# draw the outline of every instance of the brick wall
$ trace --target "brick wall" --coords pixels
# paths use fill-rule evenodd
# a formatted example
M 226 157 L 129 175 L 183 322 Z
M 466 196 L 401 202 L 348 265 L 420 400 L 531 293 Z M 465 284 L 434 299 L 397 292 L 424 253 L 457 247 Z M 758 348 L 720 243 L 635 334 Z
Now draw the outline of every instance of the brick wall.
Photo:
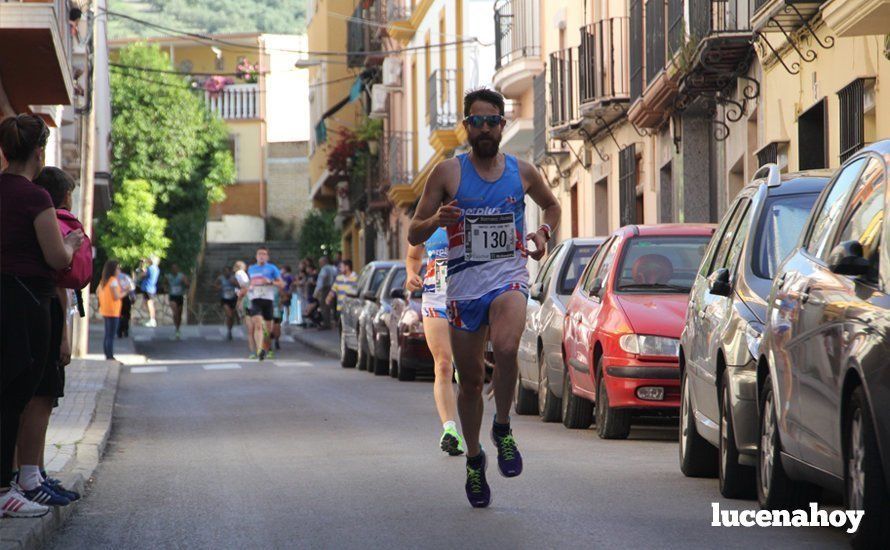
M 308 154 L 308 142 L 282 142 L 267 144 L 267 213 L 270 218 L 276 218 L 284 222 L 282 226 L 292 230 L 289 235 L 272 235 L 271 238 L 294 238 L 307 212 L 311 207 L 309 196 L 311 184 L 309 175 Z

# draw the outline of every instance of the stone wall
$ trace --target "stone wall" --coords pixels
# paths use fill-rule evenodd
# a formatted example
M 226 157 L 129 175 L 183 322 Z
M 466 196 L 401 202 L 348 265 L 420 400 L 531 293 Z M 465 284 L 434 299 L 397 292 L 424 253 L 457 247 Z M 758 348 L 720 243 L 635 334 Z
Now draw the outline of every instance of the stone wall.
M 267 216 L 281 221 L 271 222 L 267 228 L 267 238 L 276 239 L 295 238 L 302 222 L 311 205 L 309 198 L 311 182 L 309 176 L 308 153 L 308 142 L 282 142 L 267 144 Z

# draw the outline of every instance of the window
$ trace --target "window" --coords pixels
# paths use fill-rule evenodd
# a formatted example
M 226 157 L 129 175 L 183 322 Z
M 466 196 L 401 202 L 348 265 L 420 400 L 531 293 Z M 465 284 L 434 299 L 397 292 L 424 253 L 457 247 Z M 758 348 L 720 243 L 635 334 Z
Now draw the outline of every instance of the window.
M 603 274 L 607 274 L 610 267 L 614 259 L 620 239 L 615 237 L 603 245 L 596 257 L 589 270 L 583 284 L 585 292 L 589 293 L 594 279 L 600 277 L 603 283 L 605 278 Z M 602 268 L 605 264 L 605 270 Z
M 781 196 L 770 198 L 764 206 L 755 244 L 756 255 L 753 259 L 752 267 L 754 274 L 761 278 L 772 279 L 776 275 L 779 264 L 791 253 L 797 243 L 813 205 L 818 197 L 817 193 Z
M 844 162 L 865 145 L 866 141 L 866 87 L 874 85 L 874 79 L 865 79 L 859 78 L 838 92 L 839 104 L 840 140 L 840 162 Z M 868 112 L 873 113 L 873 108 Z
M 706 277 L 711 273 L 711 266 L 713 263 L 720 245 L 723 241 L 722 236 L 733 219 L 736 209 L 742 201 L 741 199 L 731 204 L 727 212 L 723 218 L 709 245 L 708 249 L 699 269 L 699 276 Z
M 357 283 L 356 288 L 360 290 L 365 289 L 367 283 L 371 276 L 372 270 L 373 268 L 370 266 L 366 266 L 362 271 L 360 275 Z
M 604 284 L 610 273 L 611 267 L 614 262 L 620 242 L 620 239 L 616 238 L 611 243 L 596 268 L 596 274 L 594 278 L 599 277 Z
M 878 280 L 879 245 L 882 230 L 884 211 L 884 192 L 885 186 L 883 161 L 873 158 L 869 162 L 859 180 L 858 186 L 843 219 L 842 228 L 835 243 L 853 240 L 859 241 L 863 248 L 863 256 L 870 261 L 872 270 L 866 278 L 870 280 Z
M 645 34 L 646 50 L 645 55 L 646 81 L 647 85 L 653 82 L 658 74 L 665 66 L 665 55 L 666 45 L 665 26 L 666 8 L 664 0 L 647 0 L 645 12 L 646 23 Z
M 573 292 L 584 269 L 594 255 L 598 247 L 595 245 L 583 245 L 575 246 L 570 252 L 568 257 L 564 263 L 563 272 L 558 287 L 558 294 L 567 295 Z
M 369 290 L 376 293 L 379 289 L 388 272 L 389 268 L 382 268 L 374 270 L 369 289 Z
M 636 223 L 637 213 L 637 195 L 636 191 L 637 183 L 637 162 L 635 146 L 633 144 L 619 151 L 619 188 L 620 210 L 620 218 L 619 222 L 621 226 Z
M 406 282 L 407 277 L 407 273 L 405 269 L 399 269 L 394 275 L 391 282 L 390 289 L 399 289 L 404 287 Z
M 724 227 L 723 234 L 718 234 L 719 238 L 716 243 L 716 249 L 710 261 L 710 266 L 703 275 L 706 276 L 718 269 L 725 266 L 725 260 L 728 254 L 729 249 L 741 219 L 748 209 L 750 201 L 746 198 L 739 201 L 738 205 L 729 220 Z
M 836 178 L 827 194 L 823 193 L 824 198 L 819 206 L 820 211 L 814 218 L 809 232 L 807 250 L 813 256 L 823 258 L 823 254 L 827 255 L 827 250 L 830 234 L 842 212 L 848 193 L 856 182 L 866 159 L 859 159 L 844 167 Z
M 630 240 L 625 248 L 618 273 L 616 291 L 650 293 L 655 292 L 688 293 L 692 286 L 696 272 L 709 242 L 710 236 L 654 236 L 652 237 L 637 237 Z
M 826 103 L 824 99 L 798 117 L 799 170 L 805 170 L 823 168 L 828 168 L 827 155 L 826 132 Z
M 748 207 L 738 227 L 735 232 L 735 237 L 731 246 L 724 266 L 729 269 L 731 273 L 735 273 L 738 260 L 745 242 L 747 241 L 747 236 L 753 214 L 752 208 Z
M 539 272 L 536 279 L 536 283 L 543 283 L 546 287 L 546 281 L 549 280 L 550 273 L 555 263 L 555 260 L 562 250 L 563 245 L 561 244 L 554 249 L 554 250 L 550 252 Z
M 576 238 L 579 234 L 579 206 L 578 189 L 579 185 L 576 183 L 571 187 L 570 194 L 570 199 L 571 203 L 570 207 L 571 213 L 571 236 Z
M 228 139 L 228 148 L 232 156 L 234 168 L 235 178 L 235 182 L 240 181 L 239 168 L 239 142 L 237 134 L 229 134 Z
M 596 269 L 602 257 L 605 253 L 610 243 L 608 238 L 598 249 L 590 259 L 582 275 L 581 281 L 578 284 L 583 288 L 587 288 L 591 280 L 595 277 Z
M 643 85 L 643 53 L 644 43 L 643 20 L 643 0 L 630 0 L 630 38 L 629 42 L 630 48 L 630 100 L 632 104 L 636 98 L 642 97 Z

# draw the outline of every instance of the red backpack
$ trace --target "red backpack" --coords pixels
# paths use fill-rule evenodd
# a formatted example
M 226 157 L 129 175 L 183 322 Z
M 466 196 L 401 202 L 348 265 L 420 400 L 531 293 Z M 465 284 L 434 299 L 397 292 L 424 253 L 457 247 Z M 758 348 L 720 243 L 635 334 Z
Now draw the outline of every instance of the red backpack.
M 74 254 L 70 266 L 56 273 L 56 283 L 59 287 L 79 290 L 85 287 L 92 280 L 93 268 L 92 245 L 89 238 L 85 233 L 82 245 Z M 56 209 L 57 218 L 63 237 L 76 230 L 84 230 L 81 222 L 69 211 L 62 209 Z

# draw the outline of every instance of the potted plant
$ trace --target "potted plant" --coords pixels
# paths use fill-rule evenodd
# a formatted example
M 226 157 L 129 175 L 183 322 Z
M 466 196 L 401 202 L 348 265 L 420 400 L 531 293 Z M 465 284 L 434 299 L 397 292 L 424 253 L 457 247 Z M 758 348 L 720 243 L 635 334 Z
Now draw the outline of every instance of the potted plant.
M 359 145 L 353 132 L 345 128 L 341 128 L 335 132 L 339 138 L 331 149 L 328 156 L 328 169 L 331 173 L 342 174 L 348 173 L 349 169 L 349 164 L 355 155 Z
M 241 79 L 247 83 L 256 83 L 258 78 L 259 73 L 258 68 L 256 63 L 252 63 L 245 57 L 240 57 L 236 67 L 236 75 Z
M 368 150 L 372 155 L 376 155 L 379 149 L 379 141 L 383 133 L 383 121 L 379 119 L 374 119 L 366 117 L 356 131 L 356 138 L 360 141 L 367 143 Z

